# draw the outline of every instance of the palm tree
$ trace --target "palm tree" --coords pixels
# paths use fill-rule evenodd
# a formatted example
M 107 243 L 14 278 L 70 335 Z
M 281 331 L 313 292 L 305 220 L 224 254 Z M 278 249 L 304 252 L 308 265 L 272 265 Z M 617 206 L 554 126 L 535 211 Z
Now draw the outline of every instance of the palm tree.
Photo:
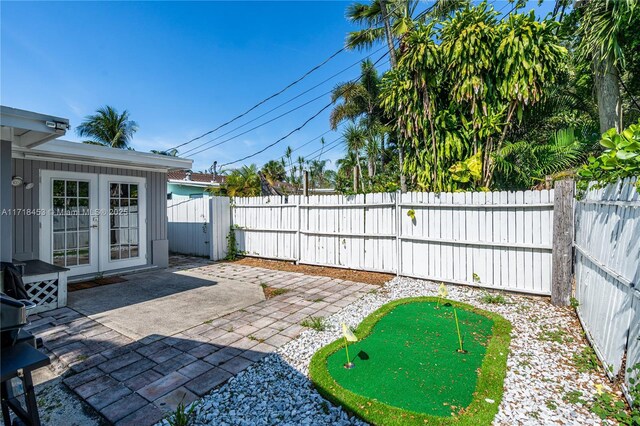
M 376 173 L 376 166 L 377 160 L 381 152 L 379 140 L 380 136 L 378 135 L 371 135 L 367 139 L 364 147 L 367 160 L 367 164 L 369 183 L 372 184 Z
M 313 188 L 324 187 L 326 179 L 325 178 L 326 166 L 327 160 L 313 160 L 309 163 L 310 175 L 310 186 Z
M 299 156 L 297 159 L 299 175 L 299 185 L 301 186 L 303 185 L 304 169 L 305 160 L 303 156 Z
M 351 81 L 339 84 L 332 90 L 332 102 L 336 104 L 330 115 L 330 124 L 333 131 L 343 122 L 348 120 L 354 122 L 359 119 L 363 120 L 363 124 L 368 128 L 383 122 L 383 111 L 379 104 L 379 93 L 380 79 L 377 70 L 372 62 L 367 59 L 361 63 L 361 76 L 358 82 Z
M 232 171 L 226 178 L 225 182 L 221 188 L 212 189 L 212 192 L 218 192 L 229 197 L 240 196 L 248 197 L 255 196 L 259 196 L 261 193 L 260 179 L 258 173 L 258 169 L 255 163 Z
M 345 156 L 335 162 L 338 167 L 338 173 L 336 179 L 336 181 L 339 175 L 344 175 L 347 180 L 352 180 L 352 184 L 353 192 L 358 192 L 358 159 L 355 152 L 347 150 Z
M 285 157 L 287 161 L 290 173 L 289 179 L 289 183 L 291 184 L 295 184 L 295 172 L 293 164 L 292 157 L 293 150 L 291 146 L 287 146 L 285 153 L 283 160 L 283 162 Z
M 85 117 L 85 120 L 75 129 L 79 136 L 91 138 L 83 142 L 85 143 L 101 145 L 121 149 L 127 149 L 135 132 L 139 129 L 135 121 L 130 120 L 129 113 L 126 109 L 121 114 L 114 108 L 107 105 L 96 110 L 96 114 Z
M 269 184 L 273 185 L 277 182 L 285 180 L 286 176 L 286 171 L 283 162 L 275 160 L 271 160 L 264 164 L 261 170 L 263 174 L 269 183 Z
M 354 190 L 357 190 L 358 186 L 358 181 L 360 181 L 360 187 L 364 193 L 364 183 L 360 178 L 362 175 L 362 168 L 360 154 L 366 143 L 366 132 L 360 127 L 350 124 L 352 125 L 347 126 L 343 134 L 347 147 L 347 155 L 355 157 L 354 173 L 353 177 L 354 181 Z
M 620 69 L 624 67 L 625 61 L 625 55 L 621 45 L 622 37 L 627 30 L 637 24 L 638 0 L 618 0 L 614 1 L 584 0 L 577 3 L 577 7 L 583 8 L 581 21 L 578 33 L 581 38 L 579 48 L 583 56 L 592 60 L 594 75 L 594 82 L 599 114 L 600 129 L 602 133 L 614 127 L 618 132 L 622 131 L 622 107 L 619 83 L 620 79 Z

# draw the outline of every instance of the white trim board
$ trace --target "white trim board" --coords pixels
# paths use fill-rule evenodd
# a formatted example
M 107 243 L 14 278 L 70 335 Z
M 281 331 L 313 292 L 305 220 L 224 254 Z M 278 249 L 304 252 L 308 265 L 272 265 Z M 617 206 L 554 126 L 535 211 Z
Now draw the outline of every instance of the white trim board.
M 161 170 L 165 171 L 179 169 L 188 169 L 192 167 L 193 160 L 176 157 L 112 148 L 96 145 L 86 144 L 60 140 L 55 140 L 33 149 L 22 148 L 14 146 L 12 154 L 13 158 L 19 158 L 57 162 L 83 164 L 130 169 L 155 170 Z

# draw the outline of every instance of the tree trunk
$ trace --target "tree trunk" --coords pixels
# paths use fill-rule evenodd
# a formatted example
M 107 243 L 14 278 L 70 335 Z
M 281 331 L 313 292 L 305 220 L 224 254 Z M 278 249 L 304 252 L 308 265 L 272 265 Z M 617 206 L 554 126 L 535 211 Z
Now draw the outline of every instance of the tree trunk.
M 600 132 L 603 133 L 614 127 L 619 133 L 622 129 L 622 110 L 620 93 L 618 80 L 619 78 L 618 70 L 610 56 L 601 60 L 597 55 L 594 59 L 594 82 L 596 91 L 600 128 Z
M 391 29 L 390 18 L 387 6 L 387 0 L 379 0 L 380 7 L 384 24 L 386 37 L 389 51 L 391 68 L 395 68 L 397 63 L 396 53 L 395 50 L 393 37 Z
M 402 192 L 407 192 L 406 176 L 405 175 L 403 170 L 404 158 L 404 153 L 401 145 L 399 142 L 398 147 L 399 166 L 400 172 L 400 187 Z
M 353 168 L 353 189 L 354 193 L 357 193 L 358 191 L 358 165 L 355 165 Z
M 371 185 L 373 184 L 373 180 L 375 173 L 375 166 L 374 159 L 370 157 L 369 156 L 367 167 L 368 167 L 369 183 Z

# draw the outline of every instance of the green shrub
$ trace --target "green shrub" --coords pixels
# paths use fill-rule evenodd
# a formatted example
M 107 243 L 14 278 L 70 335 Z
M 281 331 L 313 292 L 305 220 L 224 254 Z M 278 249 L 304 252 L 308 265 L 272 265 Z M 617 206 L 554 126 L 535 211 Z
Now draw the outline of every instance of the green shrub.
M 602 187 L 608 184 L 613 183 L 621 179 L 640 176 L 640 120 L 638 123 L 630 126 L 618 134 L 615 129 L 611 129 L 603 134 L 600 143 L 605 149 L 603 153 L 597 157 L 589 157 L 588 164 L 579 169 L 577 173 L 582 178 L 578 183 L 578 188 L 583 191 L 587 189 L 589 182 L 596 181 L 596 187 Z M 636 183 L 636 187 L 640 192 L 640 179 Z

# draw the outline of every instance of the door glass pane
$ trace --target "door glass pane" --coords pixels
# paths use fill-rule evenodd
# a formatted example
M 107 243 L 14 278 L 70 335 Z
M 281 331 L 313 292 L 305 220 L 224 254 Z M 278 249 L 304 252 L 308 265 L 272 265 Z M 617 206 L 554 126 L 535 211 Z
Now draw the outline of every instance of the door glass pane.
M 89 246 L 89 232 L 79 232 L 78 235 L 78 247 L 81 248 L 88 248 Z
M 81 197 L 88 197 L 89 195 L 89 183 L 87 182 L 79 182 L 78 185 L 78 195 Z
M 68 179 L 54 179 L 52 185 L 52 205 L 55 213 L 52 218 L 52 232 L 53 264 L 60 266 L 67 267 L 79 265 L 86 265 L 90 263 L 90 213 L 89 208 L 90 186 L 88 181 Z
M 138 247 L 139 237 L 139 230 L 138 228 L 140 220 L 138 210 L 138 184 L 116 183 L 111 183 L 109 187 L 110 189 L 110 239 L 111 247 L 110 256 L 111 260 L 127 259 L 139 257 L 139 251 Z
M 66 196 L 69 197 L 76 197 L 78 196 L 78 192 L 77 190 L 78 186 L 77 181 L 67 181 L 66 184 Z
M 54 215 L 53 218 L 53 230 L 56 231 L 64 231 L 65 229 L 65 216 L 61 215 Z
M 66 236 L 67 240 L 66 243 L 66 248 L 69 249 L 73 249 L 77 248 L 77 235 L 78 237 L 77 231 L 73 231 L 75 232 L 67 232 Z
M 53 261 L 54 265 L 63 267 L 66 266 L 65 261 L 65 252 L 63 251 L 54 251 L 53 254 Z
M 60 250 L 65 248 L 65 233 L 61 232 L 54 232 L 53 243 L 53 249 L 56 250 Z
M 52 193 L 54 197 L 64 197 L 65 195 L 65 181 L 63 180 L 54 180 L 53 183 L 53 189 Z

